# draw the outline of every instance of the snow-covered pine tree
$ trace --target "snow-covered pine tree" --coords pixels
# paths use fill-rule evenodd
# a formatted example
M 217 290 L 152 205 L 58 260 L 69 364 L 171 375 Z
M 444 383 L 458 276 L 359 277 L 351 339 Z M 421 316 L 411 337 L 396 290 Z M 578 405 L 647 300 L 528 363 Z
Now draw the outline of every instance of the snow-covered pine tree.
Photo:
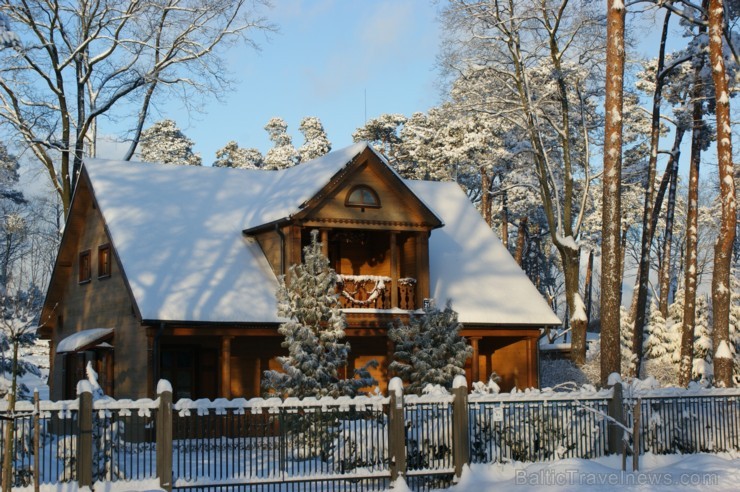
M 668 306 L 668 317 L 666 320 L 668 347 L 668 352 L 667 356 L 675 366 L 678 371 L 681 357 L 681 343 L 683 319 L 684 307 L 684 289 L 679 289 L 675 294 L 673 303 Z
M 289 168 L 293 166 L 297 163 L 299 158 L 298 153 L 293 145 L 291 136 L 287 132 L 287 123 L 281 118 L 275 117 L 270 119 L 264 128 L 268 132 L 269 138 L 274 145 L 266 154 L 264 160 L 264 168 L 273 170 Z
M 303 145 L 298 149 L 299 158 L 300 162 L 305 162 L 322 156 L 331 151 L 331 143 L 328 138 L 322 123 L 318 117 L 309 116 L 302 119 L 299 125 L 299 131 L 303 134 L 305 141 Z
M 460 334 L 463 325 L 458 322 L 458 316 L 451 306 L 449 299 L 443 311 L 434 306 L 427 307 L 422 315 L 412 315 L 408 325 L 398 319 L 389 326 L 388 337 L 396 346 L 393 362 L 389 365 L 389 370 L 397 375 L 408 384 L 406 392 L 420 394 L 427 384 L 440 385 L 450 389 L 455 375 L 463 374 L 466 361 L 472 354 L 472 349 Z
M 661 359 L 667 352 L 667 347 L 666 321 L 660 312 L 658 304 L 653 300 L 650 305 L 649 319 L 646 327 L 645 342 L 644 340 L 643 352 L 646 359 Z
M 202 162 L 201 155 L 193 152 L 194 142 L 187 137 L 177 126 L 175 122 L 169 119 L 165 119 L 157 122 L 142 132 L 140 143 L 142 161 L 149 162 L 156 162 L 170 164 L 200 166 Z
M 311 232 L 311 243 L 304 248 L 304 263 L 290 267 L 290 283 L 286 285 L 285 278 L 281 276 L 277 295 L 279 316 L 288 320 L 279 327 L 278 332 L 286 338 L 281 345 L 288 349 L 289 355 L 277 358 L 284 372 L 273 370 L 265 371 L 262 385 L 265 390 L 286 397 L 356 396 L 362 388 L 377 384 L 365 367 L 356 370 L 353 378 L 342 378 L 339 371 L 346 368 L 350 346 L 344 342 L 346 322 L 336 292 L 336 273 L 330 268 L 328 259 L 322 253 L 321 244 L 318 240 L 318 231 Z
M 216 151 L 216 160 L 213 164 L 213 167 L 225 167 L 245 169 L 258 169 L 263 167 L 264 159 L 259 150 L 255 148 L 240 148 L 236 141 L 230 141 L 222 148 Z
M 22 292 L 12 295 L 2 290 L 0 294 L 0 398 L 4 398 L 15 388 L 14 400 L 31 400 L 30 389 L 16 379 L 28 373 L 38 376 L 42 375 L 38 366 L 20 357 L 19 352 L 22 347 L 31 347 L 36 339 L 36 327 L 38 323 L 39 299 L 31 297 L 28 293 Z
M 635 356 L 632 350 L 633 329 L 633 325 L 629 318 L 628 310 L 624 306 L 620 306 L 620 334 L 621 356 L 621 374 L 630 374 L 633 372 L 635 360 L 634 359 Z
M 730 348 L 733 354 L 733 379 L 735 386 L 740 386 L 740 279 L 737 270 L 733 270 L 730 283 L 731 287 L 730 320 L 729 330 Z
M 646 327 L 645 339 L 643 347 L 643 352 L 644 356 L 643 373 L 646 376 L 653 376 L 662 386 L 675 385 L 677 382 L 677 376 L 676 368 L 670 358 L 670 348 L 672 344 L 667 328 L 666 321 L 663 317 L 658 303 L 654 298 L 650 305 L 650 310 L 649 317 Z
M 352 135 L 353 141 L 357 142 L 364 141 L 369 142 L 388 159 L 391 165 L 395 166 L 399 159 L 399 155 L 401 140 L 399 133 L 402 127 L 406 123 L 407 119 L 403 114 L 382 114 L 376 118 L 368 120 L 365 125 L 357 129 Z
M 710 380 L 713 375 L 712 360 L 712 331 L 709 317 L 710 313 L 709 299 L 706 295 L 697 296 L 696 307 L 696 315 L 694 335 L 694 355 L 692 367 L 692 378 Z

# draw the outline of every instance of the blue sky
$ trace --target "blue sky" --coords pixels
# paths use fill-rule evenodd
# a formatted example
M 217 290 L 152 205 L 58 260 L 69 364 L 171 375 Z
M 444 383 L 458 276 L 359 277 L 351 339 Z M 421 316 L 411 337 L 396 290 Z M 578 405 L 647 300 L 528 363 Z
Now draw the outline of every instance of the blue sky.
M 261 52 L 245 47 L 230 51 L 228 55 L 236 91 L 222 95 L 223 103 L 212 100 L 201 114 L 189 114 L 175 101 L 161 107 L 154 119 L 167 117 L 175 120 L 186 135 L 194 141 L 206 165 L 215 160 L 215 151 L 231 140 L 235 140 L 243 147 L 257 147 L 264 153 L 271 146 L 263 127 L 272 116 L 284 117 L 296 148 L 304 141 L 297 128 L 303 116 L 316 116 L 320 118 L 335 149 L 350 144 L 353 131 L 364 123 L 366 90 L 368 118 L 391 112 L 409 115 L 416 111 L 425 111 L 439 102 L 435 60 L 440 45 L 436 5 L 428 0 L 275 0 L 267 16 L 280 30 L 267 40 L 258 36 Z

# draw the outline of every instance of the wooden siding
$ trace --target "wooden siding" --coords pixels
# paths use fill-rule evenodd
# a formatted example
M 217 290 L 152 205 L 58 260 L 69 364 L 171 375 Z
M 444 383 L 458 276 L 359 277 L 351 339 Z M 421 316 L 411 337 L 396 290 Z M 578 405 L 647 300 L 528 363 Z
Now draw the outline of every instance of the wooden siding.
M 110 276 L 99 279 L 97 269 L 98 246 L 110 242 L 100 211 L 95 206 L 85 180 L 80 180 L 63 243 L 61 248 L 53 285 L 50 288 L 46 303 L 47 318 L 44 322 L 52 334 L 52 346 L 56 347 L 59 341 L 72 334 L 90 328 L 114 328 L 113 344 L 115 365 L 113 386 L 115 397 L 134 398 L 146 396 L 147 388 L 147 342 L 145 333 L 138 320 L 116 256 L 112 258 Z M 50 377 L 51 397 L 55 399 L 62 397 L 64 368 L 60 356 L 56 356 Z M 92 275 L 89 282 L 79 284 L 78 279 L 78 255 L 83 250 L 91 250 Z
M 397 230 L 428 230 L 439 225 L 438 220 L 375 156 L 371 155 L 364 158 L 354 171 L 350 173 L 334 187 L 330 187 L 325 196 L 316 203 L 311 203 L 304 213 L 299 214 L 299 219 L 308 227 L 347 227 L 368 229 Z M 380 208 L 369 208 L 349 207 L 345 205 L 348 194 L 358 185 L 368 186 L 377 193 L 381 204 Z

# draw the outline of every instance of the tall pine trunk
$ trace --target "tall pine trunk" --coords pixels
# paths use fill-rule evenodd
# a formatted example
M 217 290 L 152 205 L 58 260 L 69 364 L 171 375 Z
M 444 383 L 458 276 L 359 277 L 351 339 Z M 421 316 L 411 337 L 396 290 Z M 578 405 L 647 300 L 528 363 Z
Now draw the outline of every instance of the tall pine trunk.
M 696 310 L 697 268 L 698 221 L 698 200 L 699 176 L 701 156 L 702 134 L 704 130 L 702 97 L 704 92 L 701 74 L 704 64 L 704 55 L 699 53 L 698 58 L 694 63 L 694 82 L 692 90 L 692 136 L 689 181 L 686 233 L 686 261 L 684 290 L 685 296 L 681 342 L 681 356 L 679 366 L 679 384 L 686 387 L 691 379 L 694 350 L 694 330 Z M 706 31 L 706 27 L 700 26 L 699 31 L 700 35 Z
M 651 220 L 655 203 L 655 181 L 660 130 L 660 109 L 662 101 L 662 92 L 664 76 L 662 72 L 665 64 L 665 49 L 671 12 L 666 10 L 663 26 L 656 74 L 651 123 L 650 159 L 649 158 L 642 223 L 641 251 L 636 282 L 637 293 L 634 297 L 632 317 L 633 323 L 633 343 L 632 350 L 636 357 L 635 372 L 634 376 L 639 376 L 642 362 L 643 342 L 643 335 L 646 318 L 646 311 L 648 284 L 650 271 L 650 260 L 651 246 L 654 235 L 655 229 Z
M 722 0 L 709 0 L 709 46 L 710 62 L 715 89 L 718 169 L 720 182 L 721 218 L 721 226 L 715 245 L 714 265 L 712 283 L 713 330 L 714 348 L 714 372 L 716 383 L 729 388 L 732 384 L 733 361 L 729 346 L 730 274 L 733 248 L 736 234 L 736 204 L 732 154 L 732 140 L 728 84 L 723 52 L 724 7 Z
M 620 338 L 621 258 L 620 230 L 621 222 L 621 169 L 624 61 L 625 8 L 622 0 L 607 0 L 607 44 L 606 63 L 605 134 L 603 180 L 602 239 L 601 300 L 601 383 L 606 386 L 609 374 L 614 372 L 619 373 L 621 359 Z
M 664 319 L 668 318 L 668 300 L 670 287 L 671 267 L 671 257 L 675 208 L 678 171 L 678 166 L 680 155 L 680 146 L 685 132 L 684 128 L 680 127 L 676 129 L 676 135 L 674 140 L 674 144 L 666 171 L 669 175 L 670 186 L 668 196 L 663 250 L 662 255 L 662 262 L 659 274 L 659 309 Z

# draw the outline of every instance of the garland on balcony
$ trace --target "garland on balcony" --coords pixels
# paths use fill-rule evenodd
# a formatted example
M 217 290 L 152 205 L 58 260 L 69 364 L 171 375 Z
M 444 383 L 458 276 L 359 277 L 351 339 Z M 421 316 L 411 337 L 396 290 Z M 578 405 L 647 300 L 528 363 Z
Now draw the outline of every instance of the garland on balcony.
M 356 305 L 364 306 L 373 303 L 385 289 L 385 283 L 391 281 L 391 277 L 364 275 L 341 275 L 337 274 L 337 283 L 339 284 L 342 291 L 342 295 Z M 375 282 L 375 284 L 367 299 L 363 300 L 355 299 L 355 295 L 359 292 L 359 288 L 349 293 L 345 288 L 345 280 L 353 282 L 357 284 L 363 284 L 367 282 Z

